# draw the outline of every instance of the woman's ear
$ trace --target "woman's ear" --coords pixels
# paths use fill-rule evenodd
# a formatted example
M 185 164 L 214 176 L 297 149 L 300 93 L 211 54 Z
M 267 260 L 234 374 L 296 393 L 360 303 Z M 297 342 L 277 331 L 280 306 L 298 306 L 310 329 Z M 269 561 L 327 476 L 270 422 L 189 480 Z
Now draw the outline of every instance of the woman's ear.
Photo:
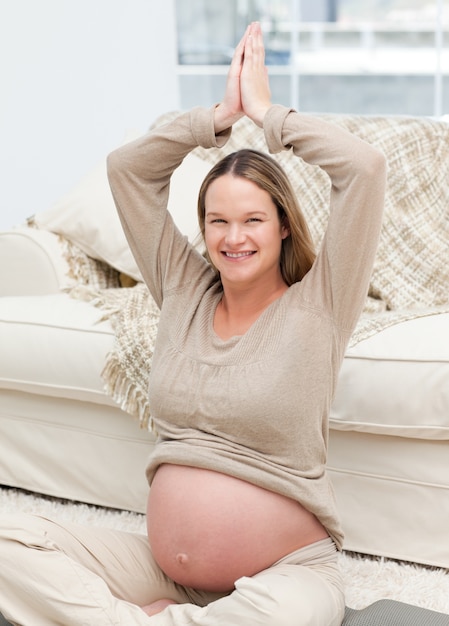
M 291 233 L 287 216 L 284 214 L 281 221 L 281 235 L 282 239 L 286 239 Z

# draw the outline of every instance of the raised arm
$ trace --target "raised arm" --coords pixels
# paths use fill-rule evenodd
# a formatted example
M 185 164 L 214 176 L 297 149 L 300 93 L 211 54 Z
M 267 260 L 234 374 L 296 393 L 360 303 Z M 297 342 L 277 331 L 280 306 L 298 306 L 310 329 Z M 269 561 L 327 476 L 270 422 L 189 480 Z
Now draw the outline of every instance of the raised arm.
M 200 255 L 195 255 L 193 249 L 177 229 L 167 209 L 171 175 L 189 152 L 199 145 L 206 147 L 216 146 L 225 141 L 225 137 L 216 138 L 212 109 L 195 108 L 191 111 L 182 114 L 172 121 L 154 129 L 141 138 L 121 147 L 108 156 L 108 175 L 111 189 L 126 237 L 143 277 L 158 305 L 162 303 L 164 290 L 174 287 L 183 279 L 178 271 L 190 262 L 198 263 L 201 272 Z
M 353 330 L 365 302 L 378 243 L 382 220 L 386 179 L 386 160 L 383 154 L 376 148 L 340 127 L 319 117 L 298 113 L 276 104 L 270 108 L 264 119 L 264 130 L 269 149 L 273 154 L 289 148 L 308 163 L 318 166 L 328 174 L 331 183 L 329 219 L 319 254 L 312 268 L 303 280 L 303 294 L 311 303 L 320 301 L 319 305 L 328 309 L 340 329 L 349 333 Z

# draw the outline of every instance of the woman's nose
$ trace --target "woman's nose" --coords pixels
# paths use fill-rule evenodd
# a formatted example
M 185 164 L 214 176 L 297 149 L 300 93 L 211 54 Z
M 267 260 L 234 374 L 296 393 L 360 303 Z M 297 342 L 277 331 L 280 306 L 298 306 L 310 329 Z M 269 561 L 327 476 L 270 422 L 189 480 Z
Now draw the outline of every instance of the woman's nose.
M 244 229 L 238 224 L 229 224 L 226 233 L 226 243 L 233 245 L 241 244 L 245 240 L 245 236 Z

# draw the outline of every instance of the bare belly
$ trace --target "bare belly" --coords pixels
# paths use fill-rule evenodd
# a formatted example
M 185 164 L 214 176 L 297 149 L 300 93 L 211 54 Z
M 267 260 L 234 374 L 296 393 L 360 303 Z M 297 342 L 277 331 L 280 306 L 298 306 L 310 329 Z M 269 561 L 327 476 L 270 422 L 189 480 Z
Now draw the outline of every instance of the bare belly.
M 327 532 L 315 516 L 291 499 L 229 476 L 213 471 L 196 468 L 165 464 L 158 469 L 151 486 L 147 514 L 148 537 L 155 558 L 162 570 L 173 580 L 183 585 L 210 591 L 227 591 L 232 589 L 236 580 L 243 576 L 251 576 L 268 567 L 291 552 L 327 537 Z

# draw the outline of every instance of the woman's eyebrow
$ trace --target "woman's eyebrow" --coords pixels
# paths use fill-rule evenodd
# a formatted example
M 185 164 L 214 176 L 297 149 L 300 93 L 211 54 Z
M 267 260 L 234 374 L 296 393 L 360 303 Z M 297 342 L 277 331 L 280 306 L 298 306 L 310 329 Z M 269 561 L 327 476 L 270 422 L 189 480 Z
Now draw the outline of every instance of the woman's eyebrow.
M 250 216 L 261 215 L 266 216 L 267 214 L 265 211 L 261 210 L 255 210 L 251 211 L 246 211 L 241 214 L 246 217 Z M 212 211 L 208 211 L 206 208 L 206 215 L 209 216 L 222 216 L 224 212 Z

